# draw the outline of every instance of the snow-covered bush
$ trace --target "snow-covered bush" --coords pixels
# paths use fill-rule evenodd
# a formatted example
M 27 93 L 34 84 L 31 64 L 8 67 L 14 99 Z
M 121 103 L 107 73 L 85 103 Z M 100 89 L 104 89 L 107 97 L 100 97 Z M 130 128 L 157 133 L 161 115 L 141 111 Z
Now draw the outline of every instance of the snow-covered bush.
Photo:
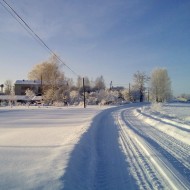
M 152 103 L 151 106 L 151 111 L 156 112 L 161 112 L 162 111 L 163 103 Z
M 53 106 L 59 107 L 61 107 L 65 106 L 64 102 L 55 102 L 54 101 Z
M 71 105 L 75 104 L 79 104 L 80 100 L 81 102 L 80 98 L 81 100 L 79 92 L 75 90 L 72 90 L 70 93 L 70 104 L 73 104 Z
M 28 88 L 25 92 L 26 96 L 31 100 L 35 97 L 35 93 L 33 92 L 34 91 Z
M 78 106 L 84 106 L 84 102 L 80 101 L 82 102 L 79 102 Z

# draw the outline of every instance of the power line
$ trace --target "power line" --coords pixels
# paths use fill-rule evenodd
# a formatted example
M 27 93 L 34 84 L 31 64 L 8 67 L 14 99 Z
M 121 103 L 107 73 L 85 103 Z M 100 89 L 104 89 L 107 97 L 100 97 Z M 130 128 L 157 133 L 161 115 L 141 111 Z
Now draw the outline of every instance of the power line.
M 14 20 L 15 18 L 19 24 L 23 27 L 24 27 L 24 29 L 34 37 L 32 33 L 24 26 L 21 22 L 9 9 L 1 2 L 0 3 L 4 8 L 5 8 L 8 13 L 9 11 L 9 15 L 10 13 L 13 18 L 14 16 Z
M 0 3 L 4 8 L 5 8 L 8 13 L 9 11 L 9 15 L 10 13 L 13 18 L 14 16 L 14 18 L 27 32 L 36 40 L 38 40 L 31 31 L 27 28 L 25 27 L 27 26 L 23 25 L 23 23 L 19 20 L 21 19 L 17 19 L 19 18 L 15 16 L 10 10 L 9 8 L 8 10 L 8 6 L 7 8 L 1 1 Z M 44 47 L 40 42 L 39 44 L 44 48 Z
M 10 14 L 11 14 L 16 21 L 19 22 L 20 25 L 31 35 L 32 35 L 33 38 L 39 43 L 40 43 L 41 46 L 42 44 L 44 48 L 45 47 L 48 52 L 52 54 L 66 67 L 74 74 L 78 76 L 79 76 L 78 74 L 65 63 L 64 62 L 60 57 L 56 55 L 52 49 L 50 48 L 49 47 L 40 37 L 26 22 L 8 3 L 4 0 L 2 1 L 7 5 L 5 6 L 1 1 L 0 3 L 9 13 Z

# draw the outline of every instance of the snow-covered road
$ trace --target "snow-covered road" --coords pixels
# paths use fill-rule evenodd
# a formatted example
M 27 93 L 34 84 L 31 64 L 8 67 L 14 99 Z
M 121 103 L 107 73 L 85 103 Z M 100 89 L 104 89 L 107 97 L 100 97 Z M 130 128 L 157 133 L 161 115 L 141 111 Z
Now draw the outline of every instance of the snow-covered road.
M 119 146 L 119 135 L 118 126 L 114 116 L 117 116 L 117 110 L 120 110 L 120 108 L 112 108 L 102 112 L 94 118 L 91 128 L 84 134 L 80 141 L 75 148 L 73 152 L 67 168 L 66 172 L 62 178 L 64 185 L 64 189 L 72 190 L 97 189 L 97 190 L 106 189 L 120 190 L 125 189 L 136 189 L 137 187 L 135 183 L 135 180 L 132 175 L 130 175 L 128 162 L 126 162 L 126 158 Z
M 176 139 L 168 134 L 165 133 L 139 119 L 136 114 L 133 108 L 125 109 L 118 114 L 118 120 L 120 128 L 121 140 L 122 146 L 127 158 L 130 165 L 131 171 L 137 182 L 140 188 L 145 189 L 189 189 L 190 187 L 189 181 L 190 177 L 190 161 L 189 157 L 190 153 L 190 146 Z
M 144 121 L 137 117 L 136 112 L 137 106 L 132 105 L 125 108 L 120 107 L 107 110 L 101 113 L 95 118 L 92 126 L 86 134 L 81 139 L 78 145 L 76 146 L 63 179 L 65 189 L 114 189 L 122 190 L 127 189 L 180 189 L 190 189 L 190 161 L 189 157 L 190 153 L 190 145 L 184 143 L 146 123 Z
M 187 124 L 175 123 L 156 118 L 138 110 L 143 106 L 139 104 L 128 104 L 130 105 L 109 108 L 102 111 L 102 108 L 89 108 L 85 109 L 73 108 L 62 109 L 4 110 L 0 110 L 0 185 L 1 189 L 30 189 L 91 190 L 99 190 L 154 189 L 167 189 L 176 190 L 190 189 L 190 126 Z

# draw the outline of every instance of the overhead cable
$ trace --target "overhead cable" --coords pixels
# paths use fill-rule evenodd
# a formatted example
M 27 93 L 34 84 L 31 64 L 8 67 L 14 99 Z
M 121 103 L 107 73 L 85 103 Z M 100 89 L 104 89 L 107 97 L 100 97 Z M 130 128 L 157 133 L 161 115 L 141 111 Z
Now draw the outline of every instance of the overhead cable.
M 7 5 L 5 6 L 1 1 L 0 3 L 9 13 L 10 14 L 11 14 L 16 21 L 19 22 L 24 29 L 38 42 L 45 47 L 48 52 L 52 54 L 66 67 L 74 74 L 78 76 L 79 76 L 76 72 L 67 65 L 60 57 L 56 55 L 52 49 L 41 39 L 39 35 L 35 32 L 34 31 L 18 13 L 4 0 L 2 1 Z

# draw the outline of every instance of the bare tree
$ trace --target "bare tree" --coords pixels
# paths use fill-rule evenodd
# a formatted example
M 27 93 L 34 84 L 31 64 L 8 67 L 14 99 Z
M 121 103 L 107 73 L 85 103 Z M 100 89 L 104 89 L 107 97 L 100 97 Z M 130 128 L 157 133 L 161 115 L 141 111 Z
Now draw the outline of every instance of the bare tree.
M 144 98 L 144 92 L 146 88 L 145 89 L 145 84 L 149 81 L 149 77 L 143 72 L 141 72 L 137 71 L 139 72 L 135 73 L 133 77 L 134 81 L 133 89 L 134 89 L 138 90 L 139 94 L 139 98 L 140 102 L 143 102 Z
M 158 102 L 162 102 L 166 101 L 170 99 L 172 95 L 171 88 L 171 82 L 169 77 L 168 74 L 167 70 L 163 68 L 158 68 L 154 70 L 151 75 L 151 94 L 152 100 Z

